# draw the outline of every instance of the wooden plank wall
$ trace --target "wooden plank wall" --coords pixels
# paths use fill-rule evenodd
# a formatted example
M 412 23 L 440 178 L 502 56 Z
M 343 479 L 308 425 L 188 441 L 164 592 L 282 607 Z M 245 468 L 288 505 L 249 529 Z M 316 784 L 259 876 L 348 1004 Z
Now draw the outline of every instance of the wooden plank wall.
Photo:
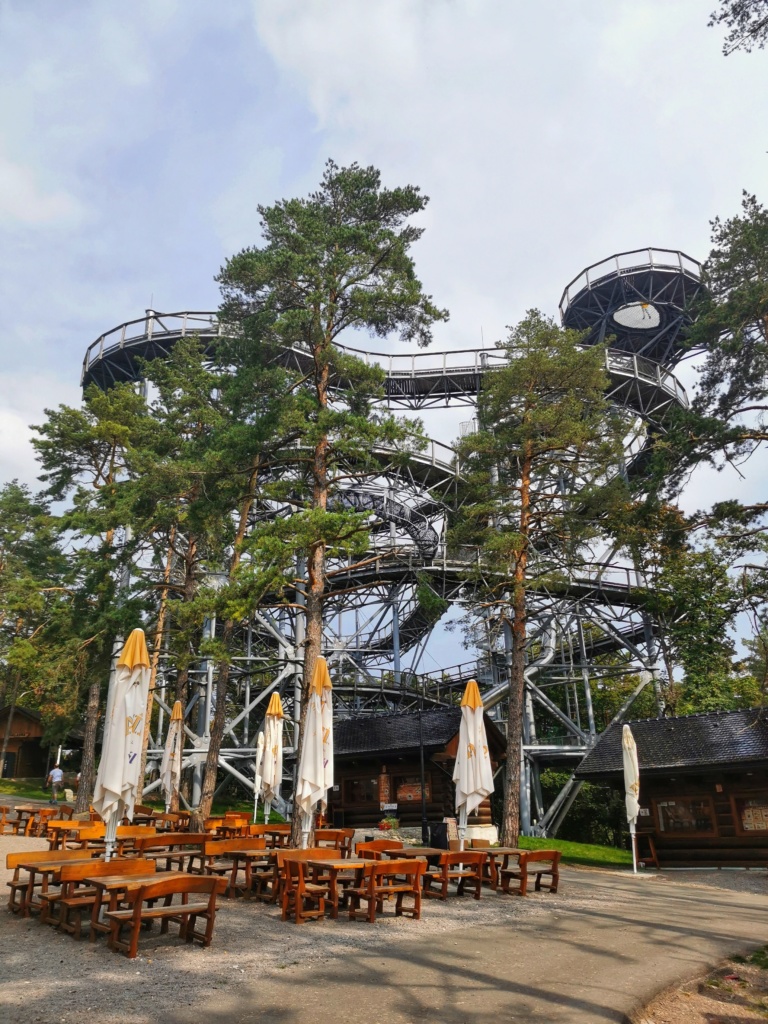
M 716 772 L 699 775 L 678 775 L 666 779 L 649 777 L 641 778 L 641 806 L 651 808 L 651 817 L 641 817 L 638 822 L 641 828 L 652 826 L 657 852 L 662 867 L 696 866 L 701 867 L 753 867 L 768 866 L 768 838 L 767 834 L 743 835 L 738 833 L 732 814 L 731 797 L 734 793 L 763 797 L 768 803 L 768 773 L 763 771 L 729 773 Z M 707 796 L 712 800 L 717 834 L 713 836 L 675 836 L 658 830 L 652 801 L 668 799 L 677 796 Z

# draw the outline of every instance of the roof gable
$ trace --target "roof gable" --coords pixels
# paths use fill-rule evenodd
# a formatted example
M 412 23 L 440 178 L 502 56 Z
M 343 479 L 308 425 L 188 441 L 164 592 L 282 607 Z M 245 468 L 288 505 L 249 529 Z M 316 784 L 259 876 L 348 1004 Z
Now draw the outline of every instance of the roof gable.
M 33 721 L 37 722 L 41 721 L 41 716 L 40 712 L 18 705 L 5 705 L 0 707 L 0 718 L 8 717 L 11 709 L 13 706 L 13 713 L 14 717 L 21 715 Z
M 629 723 L 637 745 L 640 771 L 654 771 L 689 769 L 768 761 L 768 714 L 763 707 L 739 711 L 708 713 L 669 718 L 637 720 Z M 583 759 L 576 771 L 577 778 L 587 778 L 621 773 L 623 769 L 621 740 L 623 723 L 616 723 L 603 733 L 595 746 Z
M 406 753 L 419 747 L 419 715 L 417 711 L 397 714 L 367 715 L 337 719 L 334 723 L 334 759 L 365 755 Z M 456 707 L 425 709 L 422 713 L 422 727 L 425 750 L 432 751 L 442 749 L 458 734 L 461 722 L 461 709 Z M 504 739 L 498 729 L 486 716 L 485 721 L 489 742 L 492 748 L 498 748 L 500 740 L 503 749 Z

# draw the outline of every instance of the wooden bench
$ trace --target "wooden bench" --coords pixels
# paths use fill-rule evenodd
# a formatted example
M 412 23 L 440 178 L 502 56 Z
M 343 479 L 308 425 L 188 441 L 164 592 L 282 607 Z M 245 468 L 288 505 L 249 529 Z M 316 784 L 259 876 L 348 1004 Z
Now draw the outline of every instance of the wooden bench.
M 13 808 L 8 805 L 0 805 L 0 835 L 5 834 L 16 834 L 19 822 L 18 817 L 8 817 L 13 812 Z
M 217 893 L 222 891 L 226 883 L 224 879 L 211 876 L 189 875 L 145 884 L 135 894 L 133 908 L 106 912 L 106 916 L 110 923 L 109 945 L 112 950 L 125 952 L 128 958 L 136 958 L 138 951 L 138 941 L 142 924 L 150 924 L 155 920 L 161 920 L 161 934 L 167 933 L 170 921 L 178 922 L 180 926 L 179 936 L 189 942 L 198 939 L 204 947 L 211 944 L 215 920 Z M 130 935 L 127 942 L 121 941 L 121 931 L 126 926 L 130 927 Z M 195 926 L 199 917 L 205 921 L 205 931 L 197 931 Z M 189 895 L 203 894 L 207 899 L 190 902 Z M 174 895 L 181 895 L 181 902 L 173 903 Z M 162 899 L 160 906 L 154 904 Z
M 48 893 L 41 897 L 43 904 L 40 921 L 58 926 L 62 930 L 80 940 L 82 933 L 82 911 L 87 911 L 89 918 L 96 896 L 96 889 L 80 884 L 87 878 L 111 875 L 118 873 L 128 875 L 148 875 L 156 873 L 156 866 L 154 862 L 133 857 L 129 858 L 114 858 L 110 861 L 94 860 L 89 863 L 80 862 L 63 866 L 59 875 L 60 887 L 58 891 Z M 74 915 L 74 920 L 70 920 L 70 915 Z
M 138 856 L 156 860 L 160 868 L 160 862 L 165 861 L 161 869 L 169 871 L 176 867 L 180 870 L 184 870 L 185 861 L 191 862 L 193 858 L 204 859 L 204 844 L 212 838 L 209 832 L 199 833 L 177 832 L 179 833 L 159 833 L 153 836 L 144 836 L 135 840 L 134 847 L 135 851 Z
M 188 831 L 190 816 L 189 812 L 155 812 L 151 823 L 155 825 L 159 831 L 176 832 Z
M 486 854 L 479 851 L 466 850 L 459 852 L 447 852 L 441 855 L 436 868 L 425 871 L 423 880 L 425 896 L 439 898 L 443 901 L 447 899 L 449 882 L 457 885 L 457 896 L 463 896 L 467 884 L 474 886 L 474 899 L 480 900 L 486 858 Z M 439 884 L 439 891 L 432 891 L 432 883 Z
M 321 847 L 329 847 L 338 851 L 341 857 L 346 859 L 351 855 L 352 849 L 352 841 L 354 837 L 354 829 L 338 828 L 340 829 L 316 829 L 315 834 L 315 845 Z
M 361 884 L 352 886 L 347 889 L 347 896 L 349 900 L 349 920 L 364 919 L 374 924 L 377 911 L 383 913 L 384 899 L 396 896 L 395 911 L 396 917 L 408 912 L 416 921 L 420 918 L 421 906 L 421 881 L 426 865 L 425 861 L 417 859 L 402 859 L 404 860 L 374 861 L 364 869 Z M 403 901 L 406 896 L 412 897 L 413 905 L 410 909 L 403 907 Z M 362 910 L 360 906 L 362 901 L 367 902 L 367 909 Z
M 281 917 L 284 922 L 291 915 L 298 925 L 310 919 L 323 917 L 325 912 L 325 900 L 331 895 L 327 878 L 316 878 L 311 881 L 307 878 L 307 860 L 335 860 L 339 858 L 338 850 L 317 847 L 300 850 L 278 851 L 276 858 L 282 891 L 281 896 Z M 315 904 L 314 908 L 307 904 Z
M 106 825 L 102 822 L 89 822 L 87 828 L 79 828 L 69 833 L 65 832 L 62 840 L 63 848 L 69 850 L 103 849 L 106 830 Z
M 9 853 L 6 857 L 6 869 L 15 871 L 12 877 L 6 884 L 10 889 L 8 904 L 8 909 L 13 913 L 19 913 L 23 908 L 23 896 L 28 888 L 29 880 L 28 876 L 21 877 L 20 863 L 33 863 L 49 861 L 53 858 L 64 861 L 71 859 L 82 859 L 84 855 L 81 851 L 59 851 L 53 854 L 49 850 L 41 851 L 32 851 Z M 18 893 L 22 898 L 17 902 Z M 36 883 L 35 888 L 39 887 Z
M 383 860 L 383 851 L 390 850 L 399 850 L 404 848 L 404 843 L 396 840 L 386 840 L 385 839 L 358 843 L 355 850 L 355 855 L 362 859 Z
M 282 848 L 290 846 L 291 832 L 291 823 L 278 823 L 265 826 L 265 834 L 267 837 L 268 846 L 272 848 Z
M 553 893 L 557 892 L 559 880 L 559 864 L 561 856 L 561 851 L 553 850 L 536 850 L 532 851 L 524 851 L 519 854 L 517 867 L 511 867 L 503 868 L 501 872 L 502 892 L 526 897 L 528 884 L 530 876 L 535 876 L 535 891 L 540 891 L 542 887 Z M 510 889 L 511 880 L 516 880 L 520 883 L 517 888 Z M 549 876 L 551 880 L 548 884 L 542 881 L 543 876 Z

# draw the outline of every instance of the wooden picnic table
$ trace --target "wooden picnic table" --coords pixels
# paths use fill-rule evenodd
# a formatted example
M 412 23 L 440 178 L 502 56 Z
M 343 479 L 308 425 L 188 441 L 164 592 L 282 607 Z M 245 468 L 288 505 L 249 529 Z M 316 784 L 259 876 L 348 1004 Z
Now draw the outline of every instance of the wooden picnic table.
M 41 807 L 34 805 L 27 805 L 17 804 L 14 809 L 16 813 L 17 817 L 15 824 L 15 834 L 22 835 L 26 835 L 30 834 L 34 822 L 34 818 Z
M 244 894 L 249 896 L 252 890 L 253 868 L 266 868 L 276 860 L 276 850 L 255 849 L 235 850 L 230 852 L 233 863 L 229 887 L 232 891 L 235 887 L 236 880 L 240 870 L 244 870 Z
M 368 860 L 345 858 L 341 857 L 337 859 L 311 859 L 306 862 L 313 871 L 316 880 L 321 873 L 327 873 L 329 888 L 329 897 L 331 904 L 331 917 L 336 920 L 338 916 L 339 893 L 338 888 L 338 876 L 340 872 L 355 871 L 354 884 L 358 885 L 366 867 L 370 867 L 373 862 Z
M 20 912 L 22 917 L 29 917 L 32 910 L 37 910 L 41 908 L 42 902 L 34 900 L 35 881 L 36 876 L 40 876 L 40 895 L 47 893 L 51 882 L 55 881 L 63 866 L 81 862 L 86 863 L 94 858 L 85 855 L 81 858 L 74 858 L 62 859 L 54 857 L 43 861 L 19 862 L 19 868 L 28 872 L 27 886 L 20 900 Z
M 104 912 L 117 910 L 119 903 L 132 893 L 136 894 L 142 886 L 156 881 L 187 877 L 189 873 L 180 871 L 168 871 L 159 875 L 155 873 L 125 875 L 119 874 L 88 877 L 83 881 L 96 890 L 91 917 L 89 936 L 89 941 L 95 941 L 97 932 L 106 933 L 110 932 L 110 925 L 103 922 Z M 108 906 L 104 906 L 106 896 Z
M 287 848 L 290 841 L 290 828 L 270 828 L 264 830 L 263 834 L 271 839 L 271 844 L 273 848 Z
M 508 868 L 509 858 L 513 856 L 517 857 L 524 852 L 522 849 L 509 847 L 490 847 L 484 848 L 480 851 L 487 855 L 487 859 L 486 863 L 489 870 L 489 876 L 488 883 L 493 890 L 498 892 L 501 871 Z
M 441 848 L 419 847 L 405 847 L 398 849 L 389 849 L 381 851 L 383 855 L 391 859 L 423 858 L 428 859 L 435 858 L 447 852 L 446 850 Z

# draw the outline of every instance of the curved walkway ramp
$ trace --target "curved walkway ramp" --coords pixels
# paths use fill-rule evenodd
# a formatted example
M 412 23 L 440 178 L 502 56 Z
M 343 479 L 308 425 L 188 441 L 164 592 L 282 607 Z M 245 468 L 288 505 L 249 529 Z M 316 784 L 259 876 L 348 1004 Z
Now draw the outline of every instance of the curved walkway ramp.
M 484 374 L 504 364 L 504 354 L 496 349 L 471 349 L 442 352 L 423 351 L 396 355 L 361 350 L 338 345 L 339 350 L 381 367 L 385 374 L 384 390 L 388 404 L 416 410 L 453 404 L 473 406 L 476 402 Z M 107 332 L 89 346 L 84 359 L 81 380 L 83 386 L 93 383 L 105 387 L 117 382 L 141 379 L 141 372 L 137 360 L 149 360 L 168 355 L 177 341 L 186 336 L 197 335 L 205 348 L 212 348 L 223 334 L 215 312 L 186 311 L 164 314 L 149 310 L 145 317 L 126 322 Z M 619 404 L 658 424 L 662 423 L 669 408 L 675 405 L 688 406 L 686 391 L 674 375 L 650 359 L 627 352 L 609 349 L 606 353 L 606 368 L 611 380 L 610 396 Z M 297 346 L 282 351 L 279 361 L 306 374 L 313 364 L 309 351 Z M 344 391 L 345 382 L 337 379 L 335 386 Z

